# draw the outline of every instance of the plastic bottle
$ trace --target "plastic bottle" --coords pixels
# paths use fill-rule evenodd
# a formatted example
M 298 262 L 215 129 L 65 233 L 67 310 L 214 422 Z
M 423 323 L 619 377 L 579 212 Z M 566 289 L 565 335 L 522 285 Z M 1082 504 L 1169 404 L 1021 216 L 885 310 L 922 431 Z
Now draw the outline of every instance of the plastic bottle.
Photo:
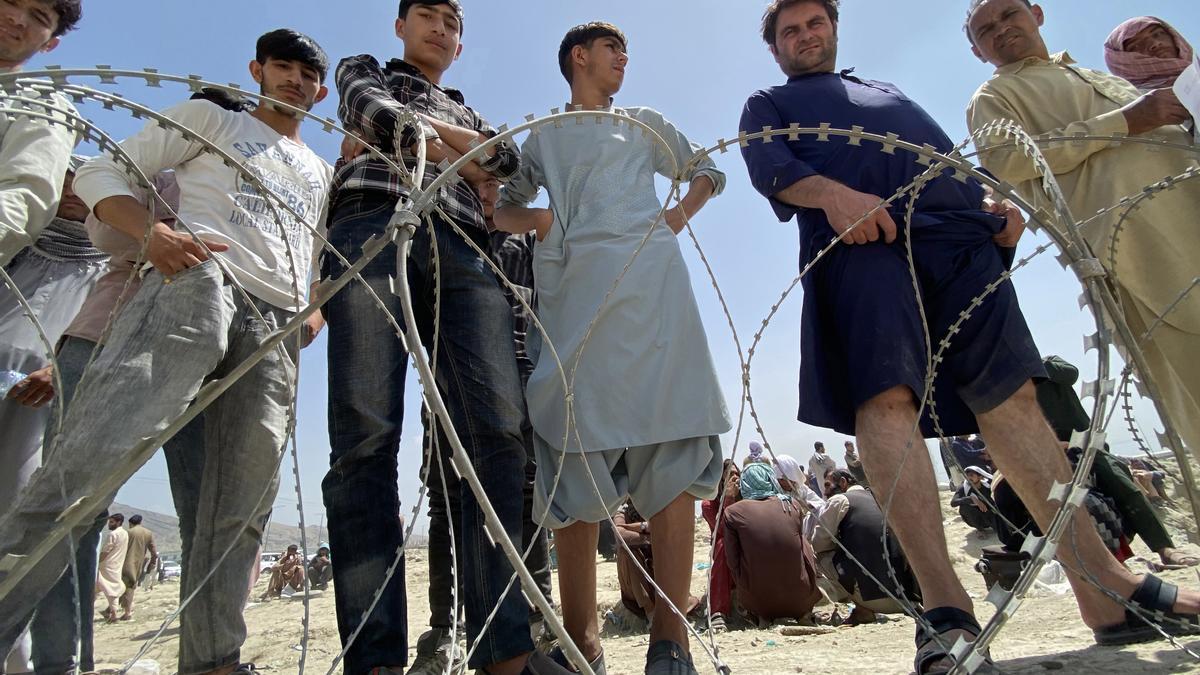
M 0 372 L 0 399 L 5 398 L 13 386 L 27 378 L 26 374 L 16 371 L 6 370 Z

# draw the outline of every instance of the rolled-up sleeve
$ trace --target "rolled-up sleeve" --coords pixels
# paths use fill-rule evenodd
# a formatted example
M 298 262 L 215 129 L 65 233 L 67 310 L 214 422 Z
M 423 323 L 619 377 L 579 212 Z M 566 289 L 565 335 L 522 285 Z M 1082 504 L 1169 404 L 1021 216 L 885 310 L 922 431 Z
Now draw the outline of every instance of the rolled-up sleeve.
M 60 96 L 46 98 L 47 107 L 30 106 L 32 111 L 41 114 L 53 114 L 56 109 L 63 122 L 53 122 L 13 112 L 8 114 L 11 121 L 0 140 L 0 266 L 6 265 L 19 252 L 32 243 L 55 216 L 62 193 L 62 186 L 77 137 L 73 128 L 67 126 L 68 121 L 63 113 L 76 114 L 72 105 Z
M 768 139 L 749 141 L 741 150 L 752 183 L 756 190 L 768 198 L 779 220 L 784 223 L 795 217 L 802 209 L 775 198 L 777 194 L 803 179 L 820 174 L 812 166 L 797 157 L 788 146 L 786 139 L 777 136 Z M 750 97 L 744 108 L 739 129 L 748 134 L 761 133 L 766 126 L 775 129 L 788 127 L 777 108 L 765 93 L 759 92 Z
M 714 188 L 713 195 L 719 195 L 724 191 L 727 180 L 725 173 L 717 169 L 715 163 L 710 156 L 703 154 L 704 148 L 698 144 L 692 143 L 677 127 L 658 112 L 650 109 L 642 109 L 637 115 L 638 119 L 652 128 L 661 136 L 666 145 L 655 143 L 655 168 L 658 173 L 669 178 L 691 183 L 699 176 L 706 176 L 712 181 Z
M 540 186 L 544 184 L 544 175 L 538 162 L 539 158 L 536 148 L 536 135 L 526 141 L 518 157 L 518 168 L 501 188 L 499 202 L 497 208 L 502 208 L 507 206 L 516 207 L 526 207 L 537 198 Z

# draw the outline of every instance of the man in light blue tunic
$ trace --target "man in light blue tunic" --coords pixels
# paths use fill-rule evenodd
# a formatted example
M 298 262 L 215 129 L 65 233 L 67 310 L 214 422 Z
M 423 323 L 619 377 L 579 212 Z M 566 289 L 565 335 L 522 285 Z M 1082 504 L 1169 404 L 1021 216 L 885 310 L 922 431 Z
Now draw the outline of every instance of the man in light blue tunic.
M 656 559 L 655 580 L 675 607 L 685 607 L 691 575 L 694 500 L 715 497 L 723 461 L 718 436 L 731 427 L 677 235 L 709 198 L 723 189 L 726 177 L 659 113 L 647 108 L 614 108 L 611 97 L 621 88 L 628 59 L 625 36 L 614 25 L 596 22 L 571 29 L 559 49 L 560 66 L 571 88 L 570 110 L 601 111 L 622 116 L 586 115 L 536 128 L 522 148 L 522 169 L 505 187 L 495 221 L 500 230 L 537 233 L 534 268 L 538 315 L 548 339 L 531 330 L 530 351 L 537 364 L 527 386 L 529 414 L 534 430 L 538 474 L 535 489 L 535 518 L 556 531 L 562 608 L 567 631 L 599 673 L 603 668 L 595 599 L 598 525 L 628 499 L 646 517 Z M 694 673 L 682 620 L 664 609 L 653 616 L 646 673 Z M 679 205 L 665 211 L 655 191 L 654 174 L 692 183 Z M 542 186 L 549 192 L 549 209 L 528 209 Z

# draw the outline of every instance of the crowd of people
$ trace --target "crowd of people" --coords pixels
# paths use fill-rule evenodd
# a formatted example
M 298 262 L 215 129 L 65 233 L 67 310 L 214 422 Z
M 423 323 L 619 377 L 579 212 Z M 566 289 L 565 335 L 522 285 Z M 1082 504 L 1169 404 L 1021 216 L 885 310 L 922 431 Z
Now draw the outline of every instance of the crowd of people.
M 37 672 L 91 669 L 90 620 L 74 621 L 81 571 L 98 570 L 110 620 L 126 591 L 118 578 L 134 545 L 104 511 L 114 477 L 130 475 L 147 456 L 138 447 L 187 419 L 164 446 L 182 542 L 180 674 L 253 673 L 240 657 L 247 630 L 242 614 L 289 433 L 298 354 L 328 325 L 330 467 L 322 485 L 331 542 L 309 563 L 293 549 L 273 568 L 267 597 L 306 583 L 333 584 L 346 673 L 404 673 L 409 654 L 404 564 L 387 577 L 403 538 L 397 477 L 408 351 L 391 322 L 403 312 L 392 285 L 398 251 L 392 242 L 316 313 L 307 310 L 309 289 L 342 276 L 415 189 L 391 162 L 413 169 L 423 151 L 429 178 L 470 154 L 414 235 L 406 263 L 420 343 L 436 355 L 434 376 L 464 453 L 453 472 L 450 430 L 426 415 L 427 481 L 435 508 L 430 625 L 408 674 L 438 672 L 454 654 L 447 629 L 464 613 L 472 667 L 495 675 L 572 673 L 563 649 L 540 650 L 526 596 L 505 590 L 514 570 L 487 525 L 481 498 L 456 471 L 468 461 L 506 537 L 524 543 L 543 593 L 552 582 L 540 528 L 553 530 L 562 624 L 594 672 L 606 672 L 595 595 L 599 523 L 616 514 L 630 608 L 650 619 L 646 674 L 695 673 L 683 615 L 700 604 L 692 595 L 694 503 L 703 499 L 716 546 L 711 590 L 714 621 L 732 611 L 731 593 L 754 621 L 805 617 L 822 595 L 855 604 L 854 623 L 920 603 L 915 671 L 947 672 L 956 662 L 949 647 L 982 631 L 948 556 L 933 468 L 920 436 L 981 434 L 982 448 L 963 439 L 963 507 L 981 530 L 1005 487 L 1027 515 L 1019 533 L 1047 526 L 1059 506 L 1045 497 L 1072 475 L 1055 416 L 1042 400 L 1043 382 L 1057 382 L 1025 323 L 1008 271 L 1025 226 L 1023 211 L 975 179 L 930 174 L 914 154 L 802 133 L 741 143 L 749 180 L 781 220 L 798 223 L 804 275 L 798 420 L 853 437 L 841 470 L 819 442 L 808 465 L 754 448 L 746 466 L 727 462 L 719 439 L 731 423 L 677 236 L 727 184 L 727 175 L 658 110 L 614 105 L 630 63 L 626 34 L 600 21 L 569 29 L 557 54 L 572 108 L 623 117 L 627 124 L 548 124 L 517 147 L 442 79 L 461 52 L 466 15 L 459 0 L 400 0 L 395 29 L 403 57 L 348 56 L 332 72 L 341 124 L 352 133 L 333 166 L 303 143 L 304 113 L 328 96 L 329 58 L 314 38 L 283 28 L 259 37 L 248 70 L 265 100 L 245 101 L 211 90 L 170 108 L 111 153 L 75 159 L 74 107 L 46 84 L 9 77 L 36 53 L 50 51 L 82 18 L 82 0 L 7 0 L 0 4 L 0 68 L 12 108 L 0 116 L 0 261 L 12 283 L 0 302 L 1 367 L 19 375 L 1 404 L 0 585 L 22 560 L 20 590 L 0 598 L 0 654 L 30 625 Z M 1147 176 L 1179 175 L 1196 166 L 1190 115 L 1168 87 L 1193 58 L 1186 41 L 1163 21 L 1145 16 L 1120 26 L 1105 43 L 1112 75 L 1081 67 L 1043 41 L 1044 9 L 1028 0 L 970 0 L 964 29 L 974 55 L 997 68 L 967 106 L 983 166 L 1038 210 L 1050 203 L 1038 166 L 992 122 L 1010 120 L 1044 141 L 1038 148 L 1074 213 L 1089 215 L 1141 191 Z M 1200 448 L 1200 294 L 1178 297 L 1195 275 L 1197 187 L 1183 182 L 1124 215 L 1099 213 L 1082 230 L 1095 268 L 1117 291 L 1124 320 L 1143 341 L 1148 380 L 1188 447 Z M 773 0 L 763 15 L 761 37 L 787 81 L 750 94 L 739 126 L 750 137 L 768 128 L 859 128 L 948 154 L 955 147 L 937 123 L 895 85 L 838 68 L 838 0 Z M 1168 634 L 1195 630 L 1200 594 L 1127 569 L 1086 510 L 1071 521 L 1074 547 L 1058 549 L 1085 622 L 1101 645 L 1159 639 L 1160 630 L 1109 597 L 1110 592 L 1162 618 Z M 654 188 L 656 174 L 687 185 L 679 204 L 664 210 Z M 1136 530 L 1166 561 L 1182 560 L 1145 517 Z M 953 333 L 928 391 L 927 345 Z M 237 369 L 239 377 L 202 409 L 192 403 Z M 1126 497 L 1155 478 L 1118 472 Z M 299 336 L 262 351 L 264 342 L 287 326 Z M 1153 154 L 1115 133 L 1164 142 Z M 70 508 L 79 525 L 67 534 L 55 525 Z M 482 249 L 512 284 L 504 284 L 475 251 Z M 546 336 L 528 328 L 531 305 Z M 551 207 L 530 207 L 544 189 Z M 920 178 L 919 197 L 901 190 Z M 1100 588 L 1073 573 L 1086 568 Z

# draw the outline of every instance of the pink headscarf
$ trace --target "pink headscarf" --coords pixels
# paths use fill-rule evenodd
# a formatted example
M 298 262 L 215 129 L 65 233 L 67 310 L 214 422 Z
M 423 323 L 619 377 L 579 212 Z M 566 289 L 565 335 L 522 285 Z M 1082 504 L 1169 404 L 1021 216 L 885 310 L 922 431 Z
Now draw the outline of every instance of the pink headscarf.
M 1127 20 L 1116 28 L 1105 41 L 1105 59 L 1110 71 L 1141 89 L 1154 89 L 1172 86 L 1181 73 L 1191 64 L 1194 54 L 1192 47 L 1174 28 L 1164 21 L 1155 17 L 1143 16 Z M 1170 33 L 1180 51 L 1180 58 L 1157 58 L 1125 50 L 1125 44 L 1143 30 L 1153 26 L 1160 26 Z

